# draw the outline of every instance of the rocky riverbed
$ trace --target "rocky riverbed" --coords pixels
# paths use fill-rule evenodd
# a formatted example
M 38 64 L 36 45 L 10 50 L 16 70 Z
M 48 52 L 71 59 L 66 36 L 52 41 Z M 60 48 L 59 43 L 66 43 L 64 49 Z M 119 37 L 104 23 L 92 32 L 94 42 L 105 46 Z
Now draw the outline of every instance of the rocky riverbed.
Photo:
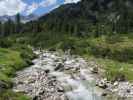
M 20 92 L 24 93 L 29 96 L 34 100 L 118 100 L 118 98 L 109 95 L 113 93 L 118 95 L 123 98 L 123 94 L 125 98 L 125 94 L 126 92 L 127 94 L 126 95 L 132 97 L 128 100 L 133 100 L 132 95 L 133 97 L 132 90 L 133 90 L 132 85 L 126 82 L 118 82 L 112 83 L 108 82 L 105 78 L 104 80 L 99 73 L 102 73 L 102 70 L 98 69 L 98 65 L 95 62 L 91 61 L 88 62 L 84 59 L 79 56 L 71 55 L 68 53 L 64 53 L 45 51 L 41 52 L 37 51 L 38 52 L 34 52 L 40 56 L 37 59 L 33 60 L 34 65 L 16 73 L 16 77 L 13 79 L 14 85 L 13 90 L 16 92 Z M 119 87 L 123 86 L 122 87 L 122 88 Z

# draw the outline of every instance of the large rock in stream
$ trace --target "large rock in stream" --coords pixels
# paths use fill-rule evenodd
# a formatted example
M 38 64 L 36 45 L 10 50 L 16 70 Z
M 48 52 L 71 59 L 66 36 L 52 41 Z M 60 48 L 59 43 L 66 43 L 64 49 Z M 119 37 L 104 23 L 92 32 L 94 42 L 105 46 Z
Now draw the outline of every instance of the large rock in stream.
M 0 92 L 1 92 L 9 87 L 7 83 L 3 81 L 0 81 Z
M 54 70 L 57 71 L 63 71 L 64 69 L 64 65 L 61 63 L 57 64 L 57 65 Z

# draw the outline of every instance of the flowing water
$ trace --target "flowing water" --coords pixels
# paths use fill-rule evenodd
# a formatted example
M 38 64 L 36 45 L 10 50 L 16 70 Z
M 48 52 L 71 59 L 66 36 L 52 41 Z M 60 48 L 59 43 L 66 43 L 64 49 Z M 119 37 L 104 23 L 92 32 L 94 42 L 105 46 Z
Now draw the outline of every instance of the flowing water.
M 17 72 L 17 76 L 14 79 L 14 85 L 15 83 L 13 90 L 19 92 L 17 91 L 22 91 L 32 97 L 34 93 L 35 92 L 40 91 L 32 88 L 38 88 L 42 86 L 43 85 L 37 85 L 40 83 L 35 84 L 35 82 L 39 82 L 40 81 L 30 82 L 32 83 L 28 82 L 27 81 L 28 85 L 24 81 L 32 79 L 35 74 L 38 70 L 38 69 L 42 71 L 48 71 L 48 75 L 46 76 L 45 74 L 45 77 L 49 76 L 52 77 L 56 77 L 56 79 L 59 83 L 59 85 L 63 87 L 64 92 L 63 94 L 67 97 L 67 100 L 107 100 L 101 96 L 102 91 L 97 88 L 96 89 L 95 83 L 96 77 L 91 73 L 89 64 L 82 58 L 77 56 L 78 57 L 68 55 L 66 54 L 61 54 L 57 52 L 43 52 L 45 53 L 41 54 L 39 58 L 33 61 L 34 65 L 21 71 Z M 57 100 L 55 99 L 41 99 L 44 100 Z M 64 99 L 59 99 L 62 100 L 66 100 L 66 99 L 62 98 Z M 35 78 L 34 80 L 36 80 L 39 78 Z M 29 89 L 30 87 L 31 89 L 31 90 Z M 42 75 L 44 75 L 43 73 Z M 32 91 L 33 89 L 34 91 Z M 39 100 L 38 98 L 37 100 Z M 110 99 L 106 99 L 108 100 Z M 44 83 L 45 85 L 45 82 Z

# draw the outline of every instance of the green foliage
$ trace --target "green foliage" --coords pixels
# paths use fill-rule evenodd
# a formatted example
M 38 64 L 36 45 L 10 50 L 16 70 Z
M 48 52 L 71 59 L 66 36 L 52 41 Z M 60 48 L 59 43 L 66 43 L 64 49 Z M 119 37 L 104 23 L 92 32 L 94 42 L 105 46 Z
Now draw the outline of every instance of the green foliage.
M 24 66 L 26 66 L 26 62 L 22 59 L 19 52 L 15 51 L 14 51 L 7 49 L 0 48 L 0 63 L 1 67 L 0 72 L 1 72 L 7 76 L 13 75 L 16 70 L 19 69 L 20 69 Z M 4 77 L 0 77 L 0 79 L 2 78 Z M 6 81 L 5 79 L 4 81 Z
M 0 94 L 0 100 L 10 100 L 8 99 L 15 100 L 30 100 L 30 98 L 28 98 L 22 94 L 16 93 L 12 92 L 14 91 L 8 90 L 7 89 L 12 87 L 12 83 L 11 79 L 15 74 L 16 71 L 21 69 L 32 64 L 31 61 L 35 56 L 33 53 L 32 48 L 28 45 L 22 43 L 21 45 L 21 42 L 17 42 L 16 38 L 12 37 L 6 37 L 8 38 L 0 39 L 0 44 L 1 42 L 0 47 L 1 45 L 0 50 L 0 81 L 3 81 L 6 85 L 6 86 Z
M 132 57 L 133 53 L 133 50 L 132 41 L 133 43 L 132 39 L 127 38 L 129 37 L 119 35 L 119 38 L 117 35 L 116 38 L 114 34 L 113 36 L 104 36 L 94 39 L 93 38 L 90 42 L 91 49 L 91 53 L 97 57 L 99 57 L 111 59 L 116 60 L 122 62 L 126 62 L 133 63 L 133 55 Z
M 122 63 L 117 61 L 108 59 L 96 58 L 92 57 L 94 58 L 88 58 L 92 60 L 93 59 L 94 60 L 99 64 L 100 64 L 105 71 L 105 76 L 106 76 L 108 80 L 110 80 L 114 81 L 123 76 L 124 77 L 126 78 L 124 79 L 131 81 L 132 82 L 133 81 L 133 77 L 131 76 L 133 76 L 133 72 L 132 68 L 133 64 L 126 63 Z
M 10 90 L 5 90 L 4 92 L 0 93 L 0 100 L 30 100 L 32 99 L 26 96 L 21 93 L 15 93 Z
M 0 38 L 0 47 L 3 48 L 7 48 L 12 46 L 13 41 L 10 39 Z
M 65 51 L 70 49 L 73 50 L 77 47 L 76 46 L 75 43 L 76 45 L 76 40 L 73 38 L 68 38 L 67 40 L 63 40 L 60 44 L 61 45 L 57 48 L 60 48 L 64 50 Z

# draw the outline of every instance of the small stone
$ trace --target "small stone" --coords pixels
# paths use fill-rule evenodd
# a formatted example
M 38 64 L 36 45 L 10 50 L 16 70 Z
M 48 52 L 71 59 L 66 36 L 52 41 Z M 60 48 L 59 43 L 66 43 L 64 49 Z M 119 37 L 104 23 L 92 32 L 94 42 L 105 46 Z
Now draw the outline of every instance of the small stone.
M 59 87 L 57 91 L 60 92 L 64 92 L 64 89 L 60 87 Z
M 105 89 L 108 87 L 106 81 L 104 79 L 102 80 L 101 81 L 97 83 L 100 88 Z
M 98 67 L 94 67 L 93 69 L 92 67 L 92 73 L 97 74 L 98 72 Z
M 26 91 L 24 90 L 13 89 L 14 92 L 21 93 L 26 93 Z
M 61 63 L 59 63 L 54 70 L 55 70 L 55 71 L 64 69 L 64 65 Z
M 129 89 L 127 89 L 127 93 L 130 93 L 132 91 Z
M 107 87 L 107 85 L 105 84 L 99 85 L 100 88 L 106 89 Z
M 117 85 L 119 84 L 117 80 L 115 83 L 114 81 L 114 86 L 119 86 Z
M 34 96 L 36 97 L 33 97 L 33 100 L 38 100 L 38 96 Z
M 49 51 L 56 51 L 56 49 L 54 48 L 50 48 Z
M 55 59 L 54 62 L 59 62 L 59 59 Z
M 19 80 L 17 84 L 23 84 L 25 82 L 20 81 Z
M 107 96 L 107 94 L 108 93 L 104 92 L 103 91 L 102 96 Z
M 44 71 L 48 74 L 50 71 L 48 68 L 47 70 Z

